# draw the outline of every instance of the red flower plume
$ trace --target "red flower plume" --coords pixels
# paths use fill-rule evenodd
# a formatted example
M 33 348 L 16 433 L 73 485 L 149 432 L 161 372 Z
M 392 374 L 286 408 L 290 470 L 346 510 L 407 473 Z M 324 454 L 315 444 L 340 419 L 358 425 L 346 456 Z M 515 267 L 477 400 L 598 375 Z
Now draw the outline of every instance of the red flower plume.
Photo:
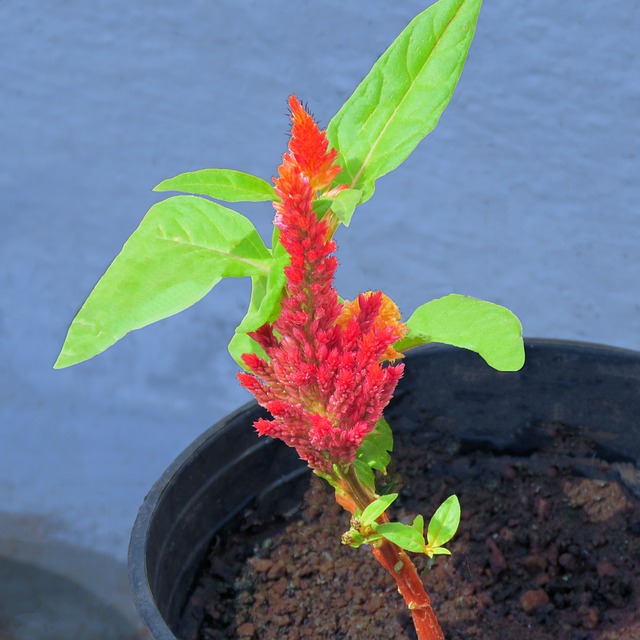
M 287 282 L 280 315 L 274 323 L 265 325 L 251 335 L 263 348 L 268 359 L 247 353 L 242 358 L 250 373 L 238 373 L 239 380 L 273 416 L 272 420 L 261 419 L 254 424 L 259 434 L 280 438 L 318 471 L 331 471 L 334 463 L 352 463 L 362 440 L 374 427 L 391 397 L 403 370 L 403 365 L 382 367 L 381 361 L 401 356 L 391 346 L 407 332 L 395 305 L 380 292 L 361 294 L 356 301 L 342 305 L 332 284 L 338 260 L 332 255 L 336 248 L 331 236 L 337 222 L 330 211 L 320 220 L 313 210 L 313 201 L 339 174 L 342 168 L 335 164 L 337 151 L 329 148 L 327 138 L 296 98 L 289 98 L 292 124 L 290 144 L 274 182 L 280 202 L 274 204 L 277 213 L 274 223 L 280 230 L 280 241 L 291 257 L 285 271 Z

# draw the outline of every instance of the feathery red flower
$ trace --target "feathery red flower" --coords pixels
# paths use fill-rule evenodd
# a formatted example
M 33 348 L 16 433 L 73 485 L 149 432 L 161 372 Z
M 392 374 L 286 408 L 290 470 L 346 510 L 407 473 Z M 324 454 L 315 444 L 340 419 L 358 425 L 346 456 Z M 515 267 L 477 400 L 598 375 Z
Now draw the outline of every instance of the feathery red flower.
M 337 246 L 331 237 L 337 223 L 330 210 L 320 220 L 313 210 L 313 203 L 321 190 L 328 187 L 342 170 L 336 163 L 337 151 L 330 149 L 327 138 L 293 95 L 289 100 L 292 124 L 290 144 L 274 182 L 280 202 L 274 203 L 276 214 L 274 223 L 280 230 L 280 241 L 291 257 L 285 272 L 287 283 L 280 314 L 274 323 L 265 325 L 251 335 L 265 351 L 267 359 L 245 353 L 243 360 L 250 373 L 238 373 L 239 380 L 273 416 L 272 420 L 261 419 L 254 424 L 259 434 L 280 438 L 299 453 L 316 471 L 331 472 L 334 463 L 352 463 L 363 439 L 374 427 L 391 398 L 403 370 L 403 365 L 382 366 L 382 361 L 401 357 L 391 346 L 407 332 L 396 306 L 380 292 L 361 294 L 355 302 L 341 304 L 333 285 L 337 260 L 333 254 Z
M 337 150 L 329 148 L 329 143 L 324 131 L 320 131 L 318 125 L 293 94 L 289 99 L 289 106 L 292 120 L 291 135 L 288 152 L 283 158 L 284 163 L 291 162 L 309 180 L 312 190 L 322 189 L 330 185 L 341 171 L 341 167 L 335 164 L 338 154 Z

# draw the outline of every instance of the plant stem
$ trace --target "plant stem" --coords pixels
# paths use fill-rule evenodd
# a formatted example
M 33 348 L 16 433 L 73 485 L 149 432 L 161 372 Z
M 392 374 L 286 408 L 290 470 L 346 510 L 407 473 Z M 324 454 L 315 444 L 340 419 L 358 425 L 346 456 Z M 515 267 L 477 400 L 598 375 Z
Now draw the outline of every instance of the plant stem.
M 411 613 L 417 634 L 419 640 L 444 640 L 444 636 L 431 605 L 429 597 L 413 563 L 404 551 L 394 544 L 384 539 L 381 543 L 372 545 L 373 555 L 394 579 Z
M 444 640 L 444 636 L 434 612 L 428 595 L 413 563 L 404 550 L 388 540 L 384 539 L 373 543 L 371 547 L 373 555 L 393 578 L 411 613 L 417 634 L 419 640 Z M 362 484 L 351 466 L 342 476 L 345 493 L 351 498 L 354 507 L 362 511 L 377 498 L 372 491 Z M 379 517 L 378 522 L 389 522 L 386 513 Z

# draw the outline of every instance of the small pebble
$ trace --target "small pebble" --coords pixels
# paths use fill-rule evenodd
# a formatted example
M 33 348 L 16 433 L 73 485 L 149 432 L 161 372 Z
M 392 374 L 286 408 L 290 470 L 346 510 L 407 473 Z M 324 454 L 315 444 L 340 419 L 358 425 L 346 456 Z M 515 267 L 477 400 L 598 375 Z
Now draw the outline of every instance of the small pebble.
M 531 553 L 523 559 L 522 564 L 528 569 L 533 572 L 540 571 L 544 571 L 547 566 L 547 560 L 542 554 L 538 553 Z
M 281 578 L 285 574 L 286 568 L 285 563 L 281 561 L 276 561 L 278 562 L 273 562 L 272 566 L 267 570 L 267 576 L 269 580 L 275 580 Z
M 532 589 L 534 590 L 529 590 L 522 594 L 520 601 L 521 607 L 526 614 L 530 615 L 534 614 L 537 610 L 546 605 L 549 604 L 549 598 L 546 592 L 542 589 Z
M 271 618 L 271 622 L 279 627 L 286 627 L 290 625 L 291 621 L 290 617 L 286 614 L 282 615 L 274 614 Z
M 597 609 L 593 607 L 589 607 L 584 613 L 582 617 L 582 625 L 585 629 L 592 630 L 596 629 L 599 623 L 599 613 Z
M 548 510 L 549 504 L 548 500 L 541 498 L 537 498 L 536 503 L 536 511 L 537 517 L 541 520 L 543 520 Z
M 598 577 L 602 578 L 610 576 L 614 576 L 616 573 L 616 568 L 611 562 L 607 561 L 601 561 L 597 563 L 597 571 Z
M 502 474 L 503 478 L 507 480 L 514 480 L 517 476 L 517 469 L 512 465 L 508 465 L 503 469 Z
M 508 564 L 502 552 L 495 541 L 490 537 L 484 542 L 490 551 L 490 565 L 492 572 L 496 575 L 507 569 Z
M 287 579 L 283 577 L 273 583 L 272 589 L 273 593 L 278 594 L 276 595 L 282 596 L 285 592 L 287 588 Z
M 573 570 L 576 566 L 576 560 L 575 556 L 570 553 L 562 553 L 558 558 L 558 564 L 564 568 L 568 570 Z
M 534 580 L 534 584 L 539 587 L 543 587 L 544 586 L 550 582 L 550 578 L 546 573 L 542 573 L 537 576 L 536 576 Z
M 273 567 L 274 563 L 272 560 L 259 558 L 254 558 L 250 561 L 257 573 L 266 573 Z

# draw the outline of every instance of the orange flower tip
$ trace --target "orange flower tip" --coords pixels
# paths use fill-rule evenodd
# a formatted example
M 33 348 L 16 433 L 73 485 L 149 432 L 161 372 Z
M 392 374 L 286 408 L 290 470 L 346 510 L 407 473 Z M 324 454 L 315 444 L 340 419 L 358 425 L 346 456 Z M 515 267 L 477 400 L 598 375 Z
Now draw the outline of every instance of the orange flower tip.
M 320 191 L 329 186 L 341 171 L 341 166 L 334 164 L 339 152 L 335 149 L 330 148 L 325 129 L 321 130 L 310 113 L 300 102 L 295 95 L 291 95 L 288 100 L 292 125 L 288 152 L 283 158 L 283 163 L 279 170 L 280 179 L 276 179 L 277 195 L 282 197 L 283 185 L 284 173 L 293 166 L 308 179 L 314 192 Z
M 291 118 L 294 119 L 303 117 L 304 115 L 311 116 L 299 100 L 295 95 L 296 94 L 291 94 L 288 99 L 288 104 L 291 114 Z
M 375 314 L 373 325 L 378 332 L 383 331 L 395 336 L 394 343 L 404 337 L 409 329 L 402 323 L 399 309 L 391 299 L 380 291 L 376 292 L 368 292 L 359 294 L 357 298 L 352 301 L 345 300 L 337 323 L 345 329 L 355 318 L 362 322 L 363 317 L 370 317 L 371 312 Z M 396 350 L 391 343 L 387 348 L 382 357 L 382 361 L 392 361 L 404 358 L 403 354 Z
M 403 353 L 396 350 L 393 346 L 388 347 L 383 356 L 383 361 L 387 361 L 394 362 L 404 358 L 405 357 Z

